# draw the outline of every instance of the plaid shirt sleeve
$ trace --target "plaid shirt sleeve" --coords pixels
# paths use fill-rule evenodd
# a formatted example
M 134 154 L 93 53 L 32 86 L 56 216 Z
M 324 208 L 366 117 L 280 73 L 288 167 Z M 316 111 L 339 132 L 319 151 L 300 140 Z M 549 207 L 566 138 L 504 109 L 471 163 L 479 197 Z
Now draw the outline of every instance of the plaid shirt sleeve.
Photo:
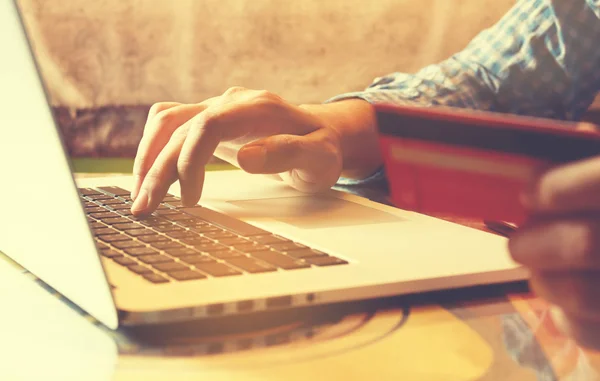
M 425 67 L 415 74 L 393 73 L 376 79 L 365 91 L 343 94 L 326 101 L 331 102 L 351 98 L 361 98 L 373 104 L 378 103 L 436 105 L 484 110 L 567 120 L 578 120 L 593 101 L 600 88 L 600 0 L 519 0 L 500 21 L 474 38 L 464 50 L 439 63 Z M 344 185 L 369 182 L 384 175 L 382 169 L 370 177 L 358 182 L 340 178 L 340 183 Z

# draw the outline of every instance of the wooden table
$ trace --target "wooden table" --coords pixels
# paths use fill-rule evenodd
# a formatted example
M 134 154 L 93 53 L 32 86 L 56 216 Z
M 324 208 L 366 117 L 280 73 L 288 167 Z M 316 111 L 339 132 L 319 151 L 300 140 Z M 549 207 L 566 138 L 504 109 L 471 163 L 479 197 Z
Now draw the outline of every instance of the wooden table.
M 4 311 L 0 316 L 1 336 L 0 379 L 121 380 L 423 380 L 431 381 L 490 380 L 600 380 L 600 355 L 583 350 L 557 330 L 550 319 L 547 304 L 529 293 L 525 283 L 451 291 L 363 303 L 335 306 L 317 310 L 301 310 L 275 315 L 263 315 L 241 320 L 224 320 L 142 331 L 109 331 L 75 308 L 68 308 L 66 303 L 39 286 L 30 275 L 0 260 L 0 299 Z M 460 221 L 473 225 L 475 221 Z

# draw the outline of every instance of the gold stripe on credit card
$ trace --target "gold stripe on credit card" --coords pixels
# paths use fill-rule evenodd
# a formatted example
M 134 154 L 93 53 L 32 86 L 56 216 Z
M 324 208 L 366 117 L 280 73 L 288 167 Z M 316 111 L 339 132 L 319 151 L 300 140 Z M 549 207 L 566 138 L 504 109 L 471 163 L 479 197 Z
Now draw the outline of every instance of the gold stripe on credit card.
M 533 175 L 535 169 L 530 167 L 519 164 L 501 163 L 496 160 L 480 157 L 467 157 L 463 155 L 436 152 L 415 148 L 411 148 L 396 144 L 391 146 L 391 156 L 394 161 L 404 163 L 409 163 L 418 165 L 422 165 L 444 169 L 468 172 L 476 174 L 493 175 L 517 180 L 526 181 Z

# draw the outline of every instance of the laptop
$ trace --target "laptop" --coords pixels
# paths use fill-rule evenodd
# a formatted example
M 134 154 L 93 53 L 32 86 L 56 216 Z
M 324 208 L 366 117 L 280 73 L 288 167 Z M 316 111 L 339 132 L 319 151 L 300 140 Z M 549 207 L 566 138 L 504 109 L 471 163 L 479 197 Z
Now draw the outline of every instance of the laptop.
M 0 68 L 0 103 L 2 107 L 0 137 L 0 250 L 109 328 L 115 329 L 120 326 L 177 322 L 188 320 L 325 304 L 525 279 L 526 271 L 511 260 L 503 237 L 379 203 L 351 194 L 333 190 L 315 195 L 304 194 L 268 178 L 234 170 L 207 173 L 201 206 L 183 209 L 179 202 L 179 190 L 176 183 L 158 210 L 149 219 L 137 220 L 131 216 L 129 195 L 132 179 L 127 176 L 75 180 L 26 35 L 17 6 L 11 1 L 4 1 L 0 13 L 0 42 L 4 53 Z

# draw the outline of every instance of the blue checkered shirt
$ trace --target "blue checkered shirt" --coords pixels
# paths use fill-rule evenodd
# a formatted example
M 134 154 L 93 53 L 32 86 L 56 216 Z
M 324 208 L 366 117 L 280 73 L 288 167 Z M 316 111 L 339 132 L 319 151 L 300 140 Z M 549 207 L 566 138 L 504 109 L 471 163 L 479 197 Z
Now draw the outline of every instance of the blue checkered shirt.
M 589 107 L 600 89 L 600 0 L 519 0 L 500 21 L 474 38 L 464 50 L 437 64 L 428 66 L 413 74 L 393 73 L 376 79 L 365 91 L 343 94 L 333 98 L 328 102 L 351 98 L 361 98 L 371 103 L 381 103 L 435 105 L 475 109 L 568 120 L 579 120 Z M 384 175 L 381 169 L 366 181 Z M 340 184 L 355 183 L 341 178 Z

